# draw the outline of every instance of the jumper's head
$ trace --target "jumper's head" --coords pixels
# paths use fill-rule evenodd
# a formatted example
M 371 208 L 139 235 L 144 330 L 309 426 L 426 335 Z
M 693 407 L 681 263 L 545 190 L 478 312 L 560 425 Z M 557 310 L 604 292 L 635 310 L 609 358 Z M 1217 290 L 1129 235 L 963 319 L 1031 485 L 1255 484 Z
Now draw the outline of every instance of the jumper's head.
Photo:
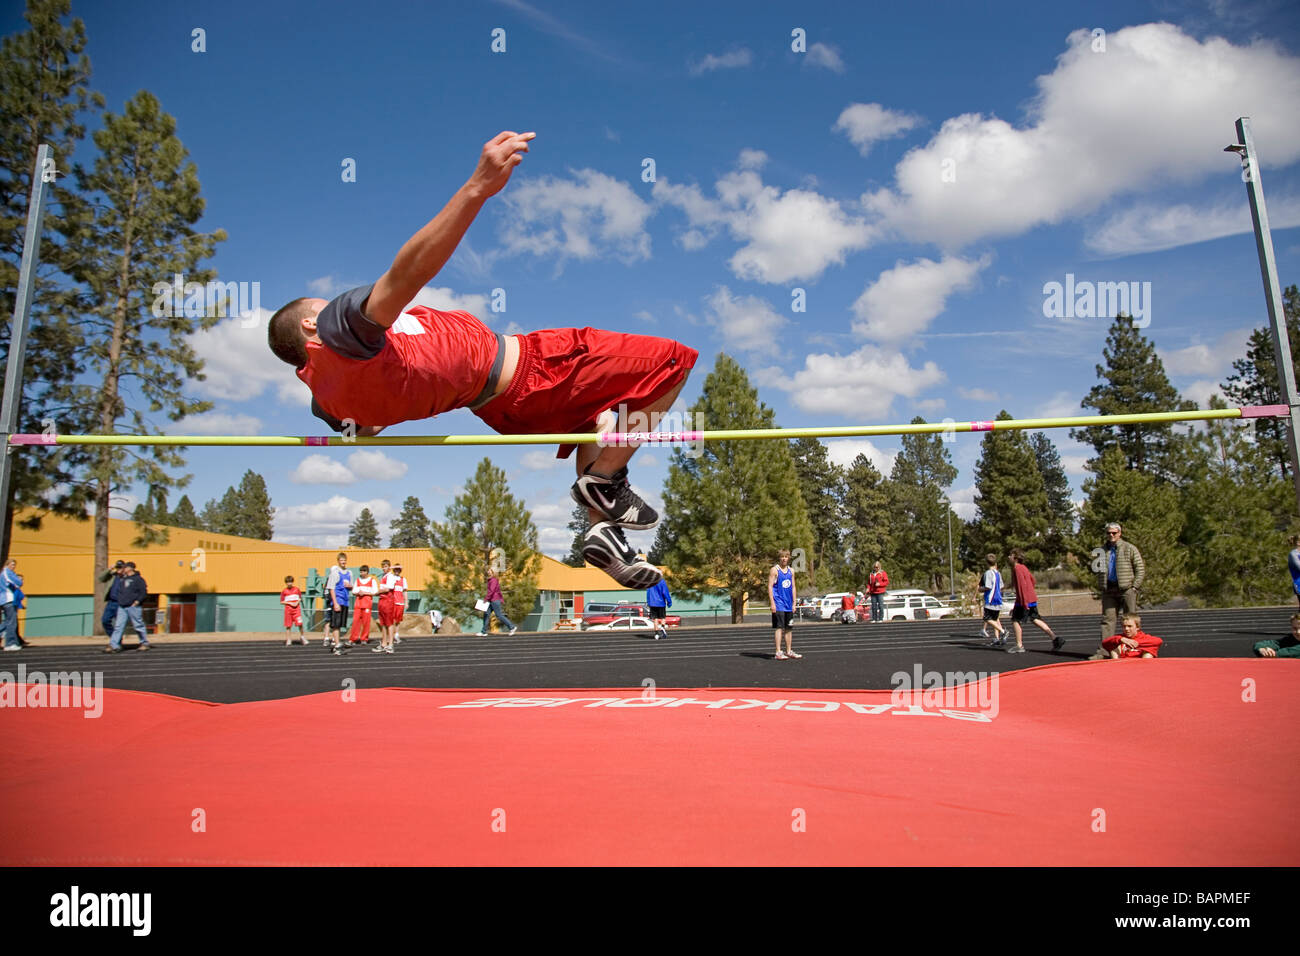
M 307 341 L 320 341 L 316 336 L 316 318 L 329 302 L 318 298 L 299 298 L 288 303 L 273 315 L 268 325 L 268 341 L 272 350 L 281 360 L 298 368 L 304 367 L 308 361 L 306 345 Z

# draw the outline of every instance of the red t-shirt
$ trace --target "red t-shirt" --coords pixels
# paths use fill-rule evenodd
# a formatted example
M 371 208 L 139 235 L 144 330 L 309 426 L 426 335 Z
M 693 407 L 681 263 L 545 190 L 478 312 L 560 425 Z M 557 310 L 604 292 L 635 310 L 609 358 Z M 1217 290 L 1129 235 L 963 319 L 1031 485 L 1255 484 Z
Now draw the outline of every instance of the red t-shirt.
M 1150 653 L 1154 657 L 1158 657 L 1159 650 L 1163 642 L 1161 638 L 1138 631 L 1134 636 L 1138 643 L 1136 650 L 1120 644 L 1125 635 L 1119 634 L 1102 641 L 1102 647 L 1108 651 L 1119 648 L 1121 658 L 1139 658 L 1145 653 Z
M 1016 594 L 1015 605 L 1027 607 L 1037 603 L 1037 598 L 1034 577 L 1025 564 L 1015 561 L 1013 572 Z
M 498 336 L 478 319 L 466 312 L 441 312 L 422 306 L 412 306 L 386 331 L 384 347 L 371 359 L 350 358 L 324 345 L 307 342 L 308 363 L 295 373 L 310 389 L 321 409 L 338 420 L 351 419 L 358 426 L 387 426 L 406 421 L 423 419 L 476 402 L 485 387 L 498 351 Z
M 291 607 L 299 606 L 301 601 L 301 591 L 295 586 L 290 586 L 281 591 L 281 603 Z

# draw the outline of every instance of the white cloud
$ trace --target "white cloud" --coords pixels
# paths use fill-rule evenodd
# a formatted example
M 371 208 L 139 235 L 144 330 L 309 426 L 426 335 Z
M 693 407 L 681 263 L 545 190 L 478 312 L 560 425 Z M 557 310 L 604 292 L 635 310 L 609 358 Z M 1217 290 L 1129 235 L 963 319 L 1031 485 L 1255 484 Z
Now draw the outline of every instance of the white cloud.
M 813 66 L 827 69 L 840 74 L 845 73 L 845 65 L 837 49 L 825 43 L 817 42 L 808 47 L 805 62 Z
M 1114 256 L 1154 252 L 1234 235 L 1252 233 L 1253 225 L 1248 204 L 1243 195 L 1232 200 L 1201 208 L 1186 204 L 1158 207 L 1144 204 L 1114 215 L 1099 226 L 1089 231 L 1084 240 L 1088 248 L 1101 255 Z M 1271 229 L 1291 228 L 1300 225 L 1300 197 L 1289 196 L 1270 199 L 1267 204 Z
M 375 450 L 358 450 L 348 457 L 348 467 L 359 480 L 393 480 L 405 476 L 409 466 L 404 462 L 393 458 L 381 451 Z
M 867 156 L 875 143 L 901 136 L 923 123 L 921 117 L 899 111 L 890 110 L 876 103 L 854 103 L 843 110 L 832 129 L 836 131 L 843 131 L 863 156 Z
M 1226 375 L 1230 370 L 1233 361 L 1244 357 L 1248 340 L 1253 330 L 1249 328 L 1238 328 L 1224 333 L 1212 344 L 1199 343 L 1173 351 L 1159 351 L 1159 358 L 1170 376 L 1189 375 L 1210 376 Z
M 488 297 L 481 294 L 459 294 L 447 287 L 426 287 L 420 290 L 407 307 L 418 305 L 440 311 L 465 311 L 486 321 L 493 315 L 489 307 Z
M 941 398 L 930 398 L 915 401 L 913 404 L 917 412 L 922 413 L 931 414 L 943 410 L 946 406 L 946 401 Z
M 1249 111 L 1257 141 L 1269 143 L 1269 163 L 1282 167 L 1300 158 L 1300 124 L 1294 123 L 1295 103 L 1300 101 L 1300 60 L 1266 40 L 1239 47 L 1214 36 L 1201 42 L 1167 23 L 1127 27 L 1106 35 L 1106 52 L 1092 52 L 1090 30 L 1072 32 L 1053 72 L 1037 79 L 1038 90 L 1021 129 L 996 117 L 968 113 L 948 119 L 926 146 L 911 151 L 895 166 L 895 187 L 866 195 L 863 202 L 900 236 L 952 248 L 990 237 L 1014 235 L 1088 211 L 1114 197 L 1149 185 L 1188 182 L 1231 171 L 1231 162 L 1222 147 L 1234 137 L 1234 119 Z M 943 169 L 946 160 L 954 162 L 955 181 L 944 182 Z
M 302 459 L 289 477 L 292 482 L 300 484 L 333 484 L 346 485 L 355 483 L 358 479 L 345 464 L 329 456 L 317 454 L 308 456 Z
M 697 185 L 675 185 L 661 178 L 652 191 L 656 201 L 681 208 L 688 220 L 689 230 L 677 240 L 687 249 L 700 249 L 723 227 L 742 245 L 728 262 L 736 277 L 768 283 L 781 283 L 797 279 L 815 280 L 832 264 L 842 264 L 848 253 L 867 246 L 874 232 L 862 219 L 847 214 L 838 202 L 806 188 L 784 191 L 764 184 L 754 165 L 753 151 L 742 152 L 742 168 L 723 176 L 715 185 L 716 199 L 705 197 Z
M 779 350 L 778 338 L 780 331 L 788 320 L 777 312 L 764 300 L 755 296 L 733 298 L 728 286 L 719 286 L 708 299 L 709 321 L 719 330 L 726 348 L 749 353 L 772 354 Z
M 654 211 L 652 206 L 636 195 L 628 184 L 592 169 L 571 170 L 572 179 L 548 177 L 523 180 L 500 195 L 508 208 L 500 234 L 503 246 L 509 253 L 589 260 L 610 256 L 629 262 L 651 257 L 651 241 L 644 224 Z
M 1088 474 L 1086 466 L 1091 456 L 1087 455 L 1061 455 L 1060 459 L 1063 470 L 1069 475 L 1084 475 Z
M 877 280 L 866 288 L 853 305 L 855 334 L 881 342 L 893 343 L 905 340 L 921 332 L 945 309 L 947 298 L 953 293 L 971 289 L 979 272 L 992 261 L 986 257 L 978 261 L 947 257 L 937 263 L 925 258 L 909 264 L 897 263 L 894 268 L 881 273 Z
M 978 510 L 974 502 L 976 489 L 973 484 L 959 489 L 950 489 L 948 498 L 954 513 L 963 520 L 970 521 L 976 517 Z
M 1200 408 L 1205 408 L 1209 406 L 1210 398 L 1215 395 L 1222 397 L 1220 383 L 1212 379 L 1201 379 L 1179 388 L 1180 392 L 1183 397 L 1192 401 Z
M 912 368 L 903 354 L 871 346 L 865 346 L 848 355 L 814 354 L 806 356 L 804 367 L 788 377 L 783 369 L 761 369 L 756 375 L 759 384 L 788 392 L 793 402 L 800 410 L 812 413 L 831 412 L 869 423 L 883 421 L 891 412 L 893 400 L 896 396 L 915 398 L 925 389 L 944 381 L 946 376 L 933 361 L 918 369 Z
M 689 71 L 693 76 L 697 76 L 720 69 L 734 69 L 749 66 L 754 58 L 751 50 L 742 48 L 719 55 L 709 54 L 689 65 Z
M 999 396 L 996 392 L 978 387 L 972 388 L 958 387 L 957 392 L 959 396 L 970 401 L 995 402 L 999 401 Z
M 213 411 L 197 415 L 188 417 L 174 423 L 170 423 L 162 429 L 165 434 L 180 435 L 259 435 L 263 427 L 261 421 L 254 416 Z
M 865 456 L 877 470 L 887 477 L 892 471 L 894 460 L 899 452 L 882 450 L 867 438 L 851 438 L 849 439 L 824 439 L 830 460 L 837 465 L 847 468 L 860 454 Z
M 567 462 L 556 458 L 554 452 L 536 451 L 528 451 L 521 456 L 521 463 L 524 468 L 530 470 L 551 470 L 563 466 L 568 466 Z
M 328 547 L 343 546 L 347 539 L 348 530 L 357 519 L 363 508 L 369 508 L 381 531 L 381 540 L 388 540 L 383 532 L 396 514 L 394 507 L 386 500 L 381 498 L 360 501 L 336 494 L 326 501 L 275 508 L 273 518 L 277 539 L 290 543 L 306 543 Z M 320 544 L 323 540 L 334 543 Z

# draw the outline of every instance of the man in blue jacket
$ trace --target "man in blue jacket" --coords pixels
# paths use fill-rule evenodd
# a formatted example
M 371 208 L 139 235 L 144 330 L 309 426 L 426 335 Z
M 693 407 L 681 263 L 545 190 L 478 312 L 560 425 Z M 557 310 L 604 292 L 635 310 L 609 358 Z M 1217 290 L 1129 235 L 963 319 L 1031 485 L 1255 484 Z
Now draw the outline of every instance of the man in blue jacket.
M 672 600 L 666 582 L 662 579 L 646 591 L 646 603 L 649 610 L 650 617 L 655 626 L 655 640 L 667 637 L 665 622 L 667 607 L 671 606 Z
M 143 606 L 147 596 L 147 585 L 143 577 L 137 573 L 133 562 L 126 562 L 118 596 L 120 606 L 111 637 L 109 646 L 105 648 L 105 653 L 117 653 L 122 650 L 121 642 L 128 620 L 139 636 L 140 642 L 138 650 L 144 651 L 151 649 L 143 619 Z

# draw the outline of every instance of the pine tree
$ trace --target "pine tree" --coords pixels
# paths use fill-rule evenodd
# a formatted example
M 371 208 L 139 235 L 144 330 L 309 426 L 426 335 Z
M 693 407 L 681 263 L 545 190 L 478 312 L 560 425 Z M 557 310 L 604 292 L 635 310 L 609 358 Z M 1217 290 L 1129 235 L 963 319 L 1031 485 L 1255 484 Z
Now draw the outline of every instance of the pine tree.
M 273 536 L 273 510 L 265 481 L 259 474 L 248 469 L 243 476 L 237 492 L 236 534 L 245 537 L 270 541 Z
M 1270 328 L 1255 329 L 1249 337 L 1246 356 L 1233 362 L 1233 373 L 1222 386 L 1225 397 L 1239 405 L 1265 405 L 1281 403 L 1280 378 L 1274 353 Z M 1256 419 L 1254 423 L 1256 440 L 1261 450 L 1277 469 L 1283 479 L 1290 476 L 1292 468 L 1287 440 L 1288 422 L 1284 419 Z M 1300 370 L 1300 290 L 1294 284 L 1283 292 L 1285 324 L 1289 338 L 1293 370 Z
M 348 547 L 362 549 L 374 549 L 379 547 L 380 541 L 379 531 L 373 515 L 368 508 L 363 508 L 349 530 Z
M 893 504 L 890 484 L 865 455 L 859 453 L 845 473 L 842 511 L 846 524 L 845 545 L 850 589 L 866 591 L 865 584 L 875 562 L 889 563 L 893 553 Z
M 402 510 L 391 526 L 390 548 L 397 549 L 427 548 L 431 545 L 430 532 L 430 521 L 416 496 L 408 496 L 404 501 Z
M 754 598 L 766 593 L 768 574 L 782 548 L 796 552 L 792 565 L 800 575 L 805 569 L 812 535 L 789 443 L 776 441 L 707 442 L 700 450 L 674 449 L 665 489 L 664 527 L 656 542 L 671 573 L 673 589 L 689 593 L 729 591 L 733 623 L 742 620 L 744 593 Z M 774 411 L 760 403 L 742 367 L 722 353 L 704 383 L 701 397 L 690 410 L 715 429 L 774 428 Z
M 171 422 L 209 409 L 212 403 L 189 400 L 184 394 L 189 382 L 202 378 L 202 364 L 190 344 L 193 332 L 216 324 L 216 317 L 190 314 L 178 301 L 161 310 L 153 287 L 181 273 L 188 280 L 204 284 L 213 274 L 199 268 L 225 233 L 201 234 L 192 229 L 205 210 L 196 169 L 175 133 L 175 120 L 161 111 L 158 100 L 143 90 L 127 102 L 123 115 L 103 114 L 103 126 L 93 137 L 99 152 L 91 172 L 75 166 L 77 184 L 90 201 L 94 217 L 66 239 L 79 300 L 80 353 L 98 385 L 78 385 L 69 391 L 81 410 L 93 413 L 96 433 L 155 433 L 161 430 L 158 413 Z M 96 574 L 107 568 L 109 503 L 115 491 L 133 484 L 167 488 L 183 486 L 189 478 L 172 473 L 184 465 L 184 448 L 158 445 L 142 447 L 96 446 L 86 478 L 93 485 Z M 96 591 L 96 615 L 99 619 L 102 593 Z
M 817 438 L 801 438 L 791 442 L 794 461 L 802 495 L 813 530 L 813 546 L 808 563 L 808 583 L 811 590 L 828 589 L 833 580 L 844 573 L 843 551 L 844 523 L 840 503 L 845 495 L 843 471 L 831 461 L 826 445 Z
M 1073 550 L 1086 558 L 1079 570 L 1080 579 L 1095 589 L 1098 575 L 1089 571 L 1090 562 L 1097 559 L 1107 523 L 1118 522 L 1122 525 L 1124 539 L 1136 546 L 1142 555 L 1146 569 L 1145 583 L 1138 597 L 1144 606 L 1161 604 L 1187 591 L 1187 553 L 1179 541 L 1184 522 L 1178 490 L 1154 476 L 1132 468 L 1118 447 L 1110 447 L 1098 460 L 1092 477 L 1084 482 L 1083 489 L 1087 497 L 1081 511 L 1080 530 Z
M 483 596 L 489 570 L 499 577 L 507 617 L 519 624 L 536 604 L 537 582 L 541 567 L 537 531 L 529 511 L 510 493 L 505 473 L 484 458 L 462 494 L 447 508 L 444 522 L 432 524 L 431 564 L 435 572 L 426 591 L 437 607 L 464 623 L 478 616 L 473 604 Z
M 580 568 L 585 566 L 585 560 L 582 553 L 585 535 L 590 529 L 590 516 L 587 507 L 583 505 L 575 505 L 567 527 L 573 534 L 570 552 L 563 562 L 567 565 Z M 653 547 L 648 558 L 654 564 L 659 556 Z
M 1022 548 L 1029 567 L 1040 568 L 1044 565 L 1046 539 L 1049 527 L 1049 503 L 1037 461 L 1026 437 L 1020 431 L 990 431 L 982 440 L 981 455 L 974 469 L 976 491 L 974 501 L 980 515 L 973 529 L 973 546 L 977 553 L 995 553 L 1002 561 L 1012 548 Z M 996 420 L 1009 420 L 1013 417 L 1003 409 Z
M 958 475 L 941 435 L 910 434 L 902 436 L 902 447 L 894 462 L 891 477 L 896 516 L 894 542 L 896 550 L 893 562 L 898 571 L 896 579 L 901 582 L 919 583 L 936 590 L 946 590 L 943 586 L 949 562 L 948 542 L 950 521 L 960 520 L 952 515 L 944 493 Z M 911 424 L 925 424 L 924 418 L 915 417 Z
M 1100 414 L 1134 414 L 1195 409 L 1194 404 L 1182 400 L 1170 382 L 1154 346 L 1134 324 L 1131 316 L 1119 315 L 1111 326 L 1103 353 L 1106 365 L 1096 365 L 1097 383 L 1081 403 L 1081 407 L 1094 409 Z M 1092 427 L 1071 431 L 1071 437 L 1093 446 L 1098 458 L 1111 448 L 1118 448 L 1132 468 L 1151 474 L 1163 481 L 1176 481 L 1177 473 L 1170 460 L 1177 455 L 1177 444 L 1181 440 L 1170 424 L 1140 424 Z M 1094 459 L 1089 465 L 1090 471 L 1098 460 Z
M 174 527 L 197 530 L 203 527 L 197 515 L 194 510 L 193 505 L 187 495 L 182 495 L 171 517 L 171 523 Z
M 1048 529 L 1043 548 L 1044 554 L 1043 560 L 1044 566 L 1055 567 L 1064 560 L 1067 543 L 1074 535 L 1075 509 L 1069 479 L 1063 467 L 1056 447 L 1044 432 L 1034 432 L 1029 437 L 1029 443 L 1042 478 L 1048 501 Z
M 69 14 L 69 0 L 29 0 L 25 17 L 32 29 L 4 38 L 0 48 L 0 316 L 0 362 L 7 366 L 12 317 L 38 145 L 51 145 L 57 176 L 49 185 L 24 362 L 18 430 L 25 432 L 43 432 L 48 421 L 59 434 L 92 432 L 95 421 L 87 409 L 69 402 L 67 391 L 85 369 L 78 315 L 60 278 L 72 262 L 60 237 L 84 220 L 87 211 L 66 175 L 75 148 L 86 132 L 78 116 L 89 108 L 103 108 L 103 97 L 86 89 L 91 73 L 83 21 L 60 22 Z M 36 531 L 46 511 L 84 519 L 91 488 L 79 478 L 94 454 L 87 446 L 28 447 L 11 453 L 11 495 L 0 536 L 6 558 L 14 508 L 28 506 L 38 509 L 23 523 Z

